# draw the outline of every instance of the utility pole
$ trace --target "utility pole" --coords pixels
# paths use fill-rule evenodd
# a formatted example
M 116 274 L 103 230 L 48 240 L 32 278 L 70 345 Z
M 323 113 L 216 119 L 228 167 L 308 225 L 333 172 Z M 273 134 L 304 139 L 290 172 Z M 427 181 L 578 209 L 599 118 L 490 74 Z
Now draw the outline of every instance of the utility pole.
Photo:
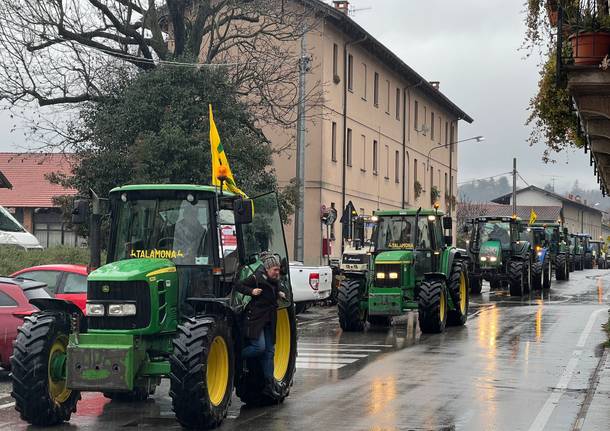
M 301 39 L 301 54 L 299 64 L 299 93 L 298 114 L 297 137 L 296 173 L 298 192 L 298 203 L 295 215 L 294 248 L 294 259 L 300 262 L 304 262 L 304 222 L 305 178 L 305 105 L 306 79 L 306 74 L 310 68 L 310 59 L 307 53 L 306 46 L 306 33 L 304 33 Z
M 517 195 L 516 190 L 517 192 L 517 160 L 515 157 L 513 160 L 513 190 L 512 194 L 513 210 L 513 216 L 517 216 L 517 200 L 516 202 Z

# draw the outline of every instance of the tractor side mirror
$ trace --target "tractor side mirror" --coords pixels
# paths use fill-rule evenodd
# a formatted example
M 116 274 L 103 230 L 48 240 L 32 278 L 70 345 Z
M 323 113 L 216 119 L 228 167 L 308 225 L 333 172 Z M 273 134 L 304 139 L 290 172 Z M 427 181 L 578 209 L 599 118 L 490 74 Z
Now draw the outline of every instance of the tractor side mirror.
M 248 199 L 238 199 L 234 201 L 233 207 L 235 220 L 235 224 L 248 224 L 252 223 L 253 219 L 253 204 L 252 200 Z
M 74 202 L 71 220 L 72 224 L 77 225 L 83 225 L 88 223 L 90 214 L 89 205 L 89 200 L 83 199 L 76 199 Z
M 453 222 L 451 217 L 449 216 L 443 218 L 443 228 L 446 230 L 452 230 L 453 228 Z

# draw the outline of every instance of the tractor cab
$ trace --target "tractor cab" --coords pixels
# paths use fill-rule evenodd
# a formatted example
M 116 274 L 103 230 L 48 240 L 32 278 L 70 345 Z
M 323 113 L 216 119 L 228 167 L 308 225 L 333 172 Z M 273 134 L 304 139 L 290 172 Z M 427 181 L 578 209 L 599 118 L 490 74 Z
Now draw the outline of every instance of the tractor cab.
M 478 256 L 478 260 L 482 268 L 495 268 L 500 267 L 506 262 L 506 258 L 511 255 L 521 236 L 522 230 L 520 219 L 508 217 L 480 217 L 472 220 L 473 227 L 471 236 L 470 247 L 471 253 Z
M 341 258 L 340 269 L 343 275 L 346 273 L 365 274 L 370 268 L 372 254 L 374 250 L 374 245 L 372 241 L 372 237 L 376 224 L 377 217 L 363 216 L 359 216 L 352 221 L 352 227 L 353 237 L 345 240 L 343 253 Z

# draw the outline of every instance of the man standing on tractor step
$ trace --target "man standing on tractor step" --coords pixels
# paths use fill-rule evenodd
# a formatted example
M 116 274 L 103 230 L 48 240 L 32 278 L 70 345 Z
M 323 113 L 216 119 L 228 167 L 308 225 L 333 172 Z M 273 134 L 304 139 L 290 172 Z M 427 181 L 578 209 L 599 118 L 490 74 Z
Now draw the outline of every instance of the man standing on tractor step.
M 265 387 L 263 393 L 273 398 L 279 398 L 280 396 L 274 376 L 274 363 L 275 341 L 278 299 L 287 297 L 280 290 L 280 257 L 271 253 L 262 253 L 260 257 L 263 264 L 254 274 L 237 284 L 236 288 L 240 293 L 253 297 L 246 309 L 246 328 L 245 333 L 249 343 L 242 351 L 243 359 L 259 358 L 265 379 Z

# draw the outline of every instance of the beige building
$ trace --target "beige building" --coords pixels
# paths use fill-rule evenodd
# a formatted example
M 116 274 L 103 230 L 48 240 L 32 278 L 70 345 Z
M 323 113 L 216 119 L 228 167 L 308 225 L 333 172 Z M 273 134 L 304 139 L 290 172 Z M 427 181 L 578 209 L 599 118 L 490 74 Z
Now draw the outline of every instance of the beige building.
M 460 120 L 473 121 L 468 115 L 441 93 L 438 83 L 428 82 L 344 13 L 345 2 L 336 2 L 336 9 L 317 0 L 303 0 L 304 4 L 321 9 L 315 30 L 307 34 L 306 44 L 313 63 L 307 78 L 308 86 L 323 85 L 324 97 L 322 105 L 309 112 L 306 130 L 304 255 L 306 264 L 319 264 L 325 261 L 322 250 L 324 242 L 331 240 L 333 257 L 341 255 L 342 229 L 339 221 L 346 205 L 351 201 L 359 214 L 369 214 L 378 209 L 398 209 L 404 207 L 430 207 L 435 200 L 445 210 L 457 189 L 458 146 L 449 144 L 458 140 L 458 124 Z M 275 164 L 280 183 L 285 186 L 296 176 L 296 155 L 294 148 L 277 156 Z M 338 221 L 328 230 L 322 226 L 320 219 L 322 207 L 338 209 Z M 266 128 L 265 133 L 278 148 L 293 138 Z M 286 227 L 289 252 L 293 251 L 294 223 Z
M 557 206 L 561 207 L 561 216 L 565 227 L 567 227 L 570 233 L 586 233 L 591 235 L 593 239 L 599 239 L 602 234 L 602 211 L 590 205 L 595 205 L 595 202 L 590 203 L 580 200 L 580 197 L 574 196 L 562 196 L 553 192 L 545 190 L 535 186 L 531 186 L 517 191 L 517 204 L 520 206 L 543 206 L 552 207 Z M 512 205 L 512 194 L 507 194 L 496 199 L 492 202 L 508 205 Z

